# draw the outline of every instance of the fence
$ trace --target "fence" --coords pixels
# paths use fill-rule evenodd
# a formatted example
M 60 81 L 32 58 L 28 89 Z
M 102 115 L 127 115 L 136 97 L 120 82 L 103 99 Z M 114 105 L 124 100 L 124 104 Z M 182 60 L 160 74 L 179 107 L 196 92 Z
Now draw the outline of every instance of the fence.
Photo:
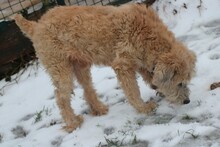
M 111 4 L 116 5 L 120 3 L 125 3 L 132 0 L 1 0 L 0 5 L 0 20 L 6 20 L 11 16 L 16 13 L 20 12 L 26 14 L 30 14 L 44 8 L 52 7 L 56 5 L 104 5 Z

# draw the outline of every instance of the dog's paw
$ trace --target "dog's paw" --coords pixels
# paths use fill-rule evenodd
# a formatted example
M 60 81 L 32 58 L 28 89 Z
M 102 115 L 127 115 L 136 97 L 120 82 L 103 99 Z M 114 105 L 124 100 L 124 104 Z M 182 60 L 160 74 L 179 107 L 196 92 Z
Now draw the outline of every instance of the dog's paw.
M 147 107 L 149 108 L 149 112 L 155 111 L 158 106 L 158 104 L 154 101 L 150 101 L 146 103 Z
M 108 111 L 108 107 L 106 105 L 102 104 L 96 107 L 93 107 L 92 109 L 92 113 L 93 115 L 98 116 L 107 114 Z
M 69 133 L 70 133 L 76 129 L 76 128 L 80 127 L 83 122 L 83 117 L 81 115 L 75 116 L 73 120 L 65 126 L 62 128 Z
M 155 111 L 158 105 L 157 104 L 157 103 L 153 101 L 148 101 L 150 102 L 145 103 L 143 106 L 138 109 L 138 110 L 140 113 L 144 113 L 148 114 Z

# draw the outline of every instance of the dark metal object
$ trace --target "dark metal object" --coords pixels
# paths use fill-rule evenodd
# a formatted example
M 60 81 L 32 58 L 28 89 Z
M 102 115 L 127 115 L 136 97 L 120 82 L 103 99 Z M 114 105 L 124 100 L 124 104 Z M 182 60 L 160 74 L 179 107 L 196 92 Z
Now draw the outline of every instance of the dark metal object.
M 64 1 L 65 0 L 57 0 L 57 4 L 60 5 L 66 5 Z

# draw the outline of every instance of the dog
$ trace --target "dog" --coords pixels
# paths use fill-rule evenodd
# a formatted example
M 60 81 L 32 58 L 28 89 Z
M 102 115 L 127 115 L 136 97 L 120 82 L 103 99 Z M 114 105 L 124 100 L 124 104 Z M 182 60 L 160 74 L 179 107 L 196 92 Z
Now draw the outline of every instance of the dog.
M 195 67 L 196 57 L 194 53 L 188 49 L 174 37 L 173 33 L 165 26 L 153 9 L 142 4 L 126 4 L 118 7 L 110 6 L 63 6 L 54 8 L 50 10 L 37 22 L 27 20 L 18 14 L 15 18 L 16 23 L 24 34 L 31 39 L 37 55 L 49 74 L 56 89 L 56 100 L 66 125 L 65 127 L 66 131 L 71 132 L 82 124 L 83 120 L 82 116 L 75 114 L 70 104 L 71 93 L 74 87 L 73 80 L 77 79 L 84 89 L 84 96 L 90 107 L 91 111 L 94 115 L 102 115 L 108 113 L 108 107 L 98 100 L 96 92 L 92 84 L 90 69 L 93 64 L 100 65 L 111 66 L 115 72 L 122 88 L 130 104 L 140 113 L 151 113 L 157 106 L 156 102 L 152 101 L 145 103 L 141 98 L 139 88 L 136 79 L 136 73 L 139 73 L 148 84 L 154 89 L 166 97 L 166 99 L 173 103 L 186 104 L 190 102 L 188 85 L 193 75 Z

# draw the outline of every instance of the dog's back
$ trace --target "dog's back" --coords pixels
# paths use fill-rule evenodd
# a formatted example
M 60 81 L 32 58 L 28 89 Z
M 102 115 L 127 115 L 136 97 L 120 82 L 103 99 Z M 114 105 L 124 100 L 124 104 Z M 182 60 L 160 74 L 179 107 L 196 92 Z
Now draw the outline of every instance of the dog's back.
M 143 19 L 158 19 L 151 9 L 143 5 L 129 4 L 118 7 L 108 6 L 80 6 L 58 7 L 50 10 L 37 22 L 39 23 L 24 20 L 20 17 L 16 17 L 16 22 L 27 36 L 34 42 L 34 45 L 39 44 L 44 44 L 48 43 L 50 39 L 56 40 L 56 42 L 60 41 L 64 46 L 70 46 L 67 47 L 68 51 L 62 48 L 58 49 L 66 52 L 71 52 L 73 49 L 78 52 L 82 52 L 85 54 L 89 54 L 95 64 L 100 64 L 109 65 L 115 57 L 115 50 L 121 49 L 134 41 L 135 37 L 130 35 L 135 35 L 135 31 L 142 28 L 134 28 L 137 27 L 143 27 Z M 36 50 L 41 50 L 41 47 L 35 47 Z M 43 48 L 49 51 L 49 46 L 48 48 Z

